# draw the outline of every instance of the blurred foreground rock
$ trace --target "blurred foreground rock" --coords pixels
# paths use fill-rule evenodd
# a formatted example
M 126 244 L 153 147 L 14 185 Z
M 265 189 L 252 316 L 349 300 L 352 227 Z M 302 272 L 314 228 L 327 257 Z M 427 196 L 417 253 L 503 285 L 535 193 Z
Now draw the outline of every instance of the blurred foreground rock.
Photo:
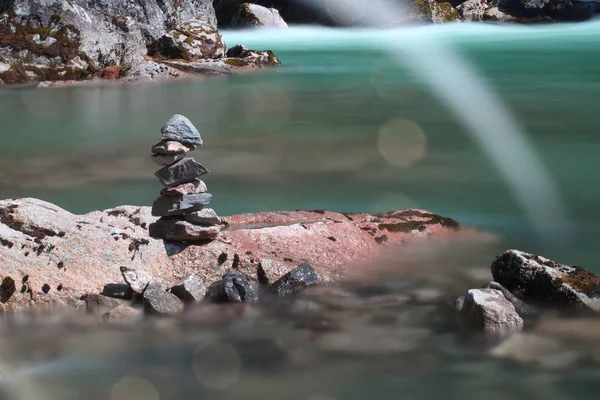
M 373 259 L 385 249 L 434 236 L 476 238 L 482 234 L 474 230 L 459 227 L 455 221 L 425 211 L 410 209 L 377 216 L 368 214 L 342 214 L 325 211 L 296 211 L 255 213 L 224 217 L 217 239 L 209 243 L 169 243 L 148 236 L 148 226 L 156 220 L 148 207 L 124 206 L 82 215 L 74 215 L 52 204 L 32 198 L 0 200 L 0 263 L 2 267 L 2 295 L 0 299 L 0 310 L 11 311 L 60 306 L 76 307 L 85 305 L 80 298 L 85 294 L 106 292 L 123 297 L 128 295 L 122 286 L 104 286 L 108 284 L 122 284 L 124 276 L 139 294 L 150 282 L 149 276 L 164 283 L 166 288 L 179 284 L 193 273 L 206 288 L 233 270 L 245 275 L 253 284 L 257 284 L 260 260 L 273 282 L 306 261 L 313 267 L 323 283 L 350 280 L 369 271 Z

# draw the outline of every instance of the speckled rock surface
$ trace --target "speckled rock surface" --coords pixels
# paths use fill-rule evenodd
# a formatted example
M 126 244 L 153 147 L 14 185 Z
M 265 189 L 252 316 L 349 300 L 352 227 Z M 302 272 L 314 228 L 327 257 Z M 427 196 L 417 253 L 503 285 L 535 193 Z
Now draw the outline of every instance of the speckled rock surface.
M 238 9 L 232 20 L 231 26 L 240 28 L 249 27 L 289 28 L 287 24 L 280 15 L 277 9 L 264 7 L 263 6 L 251 3 L 243 3 Z
M 514 305 L 505 298 L 501 291 L 493 289 L 471 289 L 466 294 L 463 305 L 460 311 L 461 320 L 466 327 L 472 331 L 481 332 L 490 336 L 504 336 L 521 330 L 523 326 L 523 320 L 516 311 Z
M 420 210 L 404 210 L 377 216 L 368 214 L 342 214 L 325 211 L 290 211 L 243 214 L 226 217 L 216 240 L 206 244 L 194 245 L 171 243 L 151 238 L 148 233 L 148 225 L 157 219 L 151 216 L 149 207 L 124 206 L 82 215 L 75 215 L 52 204 L 35 199 L 0 200 L 0 257 L 2 279 L 9 277 L 15 282 L 16 289 L 0 302 L 0 309 L 8 311 L 61 306 L 73 307 L 83 304 L 78 298 L 87 293 L 101 293 L 105 284 L 122 282 L 120 267 L 124 266 L 145 272 L 169 286 L 176 285 L 193 273 L 199 276 L 207 287 L 222 277 L 234 267 L 256 282 L 258 265 L 261 258 L 270 260 L 269 270 L 271 275 L 280 277 L 306 261 L 318 272 L 320 281 L 325 283 L 351 279 L 373 266 L 368 261 L 381 254 L 384 249 L 400 245 L 405 249 L 407 242 L 448 238 L 459 240 L 478 240 L 483 234 L 474 230 L 459 227 L 455 221 Z M 21 294 L 22 285 L 30 289 Z

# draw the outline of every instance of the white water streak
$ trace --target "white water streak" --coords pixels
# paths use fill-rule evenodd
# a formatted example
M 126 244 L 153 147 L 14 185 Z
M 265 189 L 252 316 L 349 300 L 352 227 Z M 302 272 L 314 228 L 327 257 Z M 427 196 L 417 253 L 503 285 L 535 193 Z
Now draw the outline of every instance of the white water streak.
M 555 240 L 568 228 L 568 221 L 558 189 L 529 140 L 500 98 L 489 88 L 484 78 L 467 62 L 448 46 L 428 35 L 424 35 L 413 41 L 408 34 L 407 40 L 398 40 L 392 45 L 387 41 L 381 49 L 395 57 L 398 63 L 409 67 L 413 74 L 422 78 L 436 96 L 456 116 L 493 162 L 508 184 L 538 234 L 544 239 Z M 368 14 L 363 13 L 364 5 L 360 5 L 360 0 L 327 0 L 327 10 L 345 20 L 352 20 L 353 15 L 361 15 L 361 23 L 375 27 L 393 26 L 406 17 L 404 10 L 388 0 L 369 0 Z M 301 0 L 317 8 L 322 7 L 322 0 Z

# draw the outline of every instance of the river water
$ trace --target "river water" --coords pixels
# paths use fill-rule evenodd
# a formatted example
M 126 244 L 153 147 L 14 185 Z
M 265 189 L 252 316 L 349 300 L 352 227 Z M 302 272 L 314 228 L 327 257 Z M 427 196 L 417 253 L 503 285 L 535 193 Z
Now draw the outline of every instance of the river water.
M 436 275 L 460 265 L 487 267 L 496 254 L 507 248 L 518 248 L 600 272 L 595 260 L 598 240 L 600 147 L 598 95 L 600 91 L 600 21 L 572 25 L 506 26 L 462 24 L 388 30 L 359 30 L 306 27 L 281 31 L 223 32 L 229 46 L 242 42 L 251 48 L 272 49 L 282 59 L 283 67 L 245 75 L 143 86 L 102 85 L 48 89 L 0 87 L 0 198 L 23 196 L 42 198 L 78 214 L 123 204 L 150 205 L 160 190 L 148 152 L 160 135 L 160 126 L 174 113 L 184 114 L 196 124 L 206 143 L 192 155 L 212 171 L 205 180 L 214 198 L 212 206 L 220 214 L 281 209 L 327 209 L 350 212 L 376 212 L 409 207 L 424 208 L 497 235 L 502 239 L 485 248 L 461 248 L 460 258 L 445 251 L 418 258 L 421 264 L 438 265 Z M 374 311 L 363 305 L 382 297 L 367 293 L 349 310 L 336 308 L 351 339 L 344 337 L 315 341 L 292 330 L 296 317 L 318 325 L 321 318 L 334 312 L 319 307 L 286 312 L 268 309 L 230 326 L 191 333 L 186 325 L 166 329 L 179 339 L 162 347 L 132 346 L 148 334 L 132 328 L 117 339 L 105 332 L 117 349 L 102 357 L 82 348 L 98 339 L 91 332 L 74 339 L 80 346 L 70 353 L 68 340 L 49 356 L 12 355 L 20 378 L 55 390 L 45 394 L 50 398 L 117 398 L 122 399 L 199 397 L 225 399 L 242 396 L 294 399 L 433 398 L 596 398 L 593 386 L 599 373 L 589 365 L 572 373 L 490 360 L 482 343 L 463 343 L 462 336 L 425 311 L 429 305 L 388 302 Z M 548 242 L 536 233 L 509 185 L 489 157 L 455 117 L 431 92 L 432 83 L 396 62 L 384 49 L 405 41 L 418 45 L 425 37 L 447 45 L 478 70 L 520 124 L 557 189 L 570 225 L 545 226 L 556 240 Z M 207 359 L 216 364 L 225 351 L 217 386 L 188 365 L 198 340 L 208 340 Z M 359 346 L 366 337 L 390 345 L 357 353 L 343 350 L 344 342 Z M 412 289 L 396 281 L 383 295 L 402 298 Z M 135 387 L 145 398 L 121 393 L 122 387 Z M 60 329 L 43 338 L 45 343 L 58 339 Z M 476 112 L 478 104 L 467 102 L 459 106 Z M 380 325 L 366 322 L 381 312 Z M 22 347 L 40 343 L 23 339 Z M 200 367 L 210 376 L 211 364 Z M 279 343 L 289 334 L 293 343 Z M 315 296 L 317 304 L 329 296 Z M 546 199 L 535 199 L 542 208 Z M 449 72 L 443 79 L 457 79 Z

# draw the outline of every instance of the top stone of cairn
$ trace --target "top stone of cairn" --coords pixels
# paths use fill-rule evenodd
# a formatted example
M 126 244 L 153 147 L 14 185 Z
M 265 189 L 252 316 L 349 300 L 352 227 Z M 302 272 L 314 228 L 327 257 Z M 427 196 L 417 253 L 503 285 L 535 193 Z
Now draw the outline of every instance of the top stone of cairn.
M 188 118 L 178 114 L 176 114 L 168 120 L 163 126 L 161 130 L 162 136 L 162 140 L 171 140 L 180 142 L 180 143 L 197 145 L 201 146 L 203 142 L 200 134 Z

